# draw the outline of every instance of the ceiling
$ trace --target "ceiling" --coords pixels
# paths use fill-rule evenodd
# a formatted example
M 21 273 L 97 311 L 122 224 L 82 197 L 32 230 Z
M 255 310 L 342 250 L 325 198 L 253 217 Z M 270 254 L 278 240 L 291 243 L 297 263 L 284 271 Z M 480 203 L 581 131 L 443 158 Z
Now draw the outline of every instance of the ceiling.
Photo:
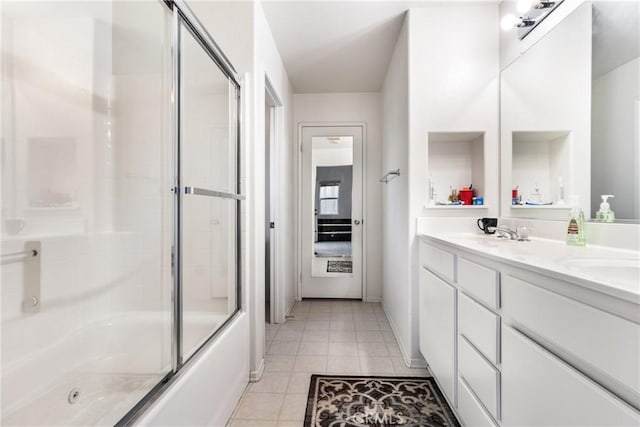
M 403 22 L 405 12 L 410 6 L 440 3 L 425 0 L 421 2 L 397 1 L 368 1 L 354 0 L 344 1 L 262 0 L 263 8 L 295 93 L 354 92 L 380 91 L 393 49 Z
M 598 77 L 626 63 L 640 55 L 640 3 L 633 1 L 597 1 L 592 4 L 594 9 L 593 18 L 593 78 Z

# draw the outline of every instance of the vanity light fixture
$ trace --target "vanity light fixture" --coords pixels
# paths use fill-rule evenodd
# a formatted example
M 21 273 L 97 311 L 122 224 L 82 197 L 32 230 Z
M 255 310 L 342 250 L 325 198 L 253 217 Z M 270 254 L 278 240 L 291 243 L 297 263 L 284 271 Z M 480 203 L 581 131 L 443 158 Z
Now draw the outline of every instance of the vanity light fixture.
M 559 5 L 563 0 L 550 1 L 518 0 L 515 8 L 520 15 L 519 17 L 513 14 L 506 14 L 501 21 L 501 29 L 508 31 L 514 28 L 518 28 L 518 34 L 520 41 Z

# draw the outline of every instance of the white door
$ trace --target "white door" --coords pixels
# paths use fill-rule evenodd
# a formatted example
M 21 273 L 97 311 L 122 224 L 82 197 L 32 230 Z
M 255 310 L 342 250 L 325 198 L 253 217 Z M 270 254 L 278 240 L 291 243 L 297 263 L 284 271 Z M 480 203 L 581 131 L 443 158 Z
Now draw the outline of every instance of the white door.
M 301 185 L 302 269 L 301 297 L 306 298 L 339 298 L 362 299 L 362 282 L 363 224 L 362 205 L 363 173 L 362 162 L 363 126 L 302 126 L 302 181 Z

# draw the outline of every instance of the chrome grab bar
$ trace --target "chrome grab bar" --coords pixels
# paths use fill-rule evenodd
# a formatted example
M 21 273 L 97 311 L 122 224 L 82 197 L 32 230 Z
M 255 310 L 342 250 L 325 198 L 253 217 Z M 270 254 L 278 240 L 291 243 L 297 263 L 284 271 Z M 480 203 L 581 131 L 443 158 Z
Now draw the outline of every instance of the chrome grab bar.
M 204 189 L 196 187 L 190 187 L 188 186 L 184 188 L 185 194 L 194 195 L 198 195 L 202 196 L 223 198 L 239 200 L 245 200 L 246 198 L 244 195 L 232 193 L 216 191 L 212 190 Z
M 388 172 L 378 181 L 382 182 L 387 183 L 395 178 L 395 177 L 400 176 L 400 169 L 396 169 Z
M 16 252 L 1 254 L 0 258 L 3 265 L 11 263 L 24 262 L 22 277 L 22 291 L 23 295 L 22 306 L 23 313 L 36 313 L 40 311 L 41 305 L 41 264 L 42 260 L 41 251 L 41 243 L 38 241 L 26 241 L 24 245 L 25 250 Z
M 40 254 L 37 250 L 33 249 L 34 250 L 29 250 L 12 253 L 5 254 L 1 254 L 2 265 L 4 264 L 21 261 L 28 260 L 29 258 L 36 257 Z

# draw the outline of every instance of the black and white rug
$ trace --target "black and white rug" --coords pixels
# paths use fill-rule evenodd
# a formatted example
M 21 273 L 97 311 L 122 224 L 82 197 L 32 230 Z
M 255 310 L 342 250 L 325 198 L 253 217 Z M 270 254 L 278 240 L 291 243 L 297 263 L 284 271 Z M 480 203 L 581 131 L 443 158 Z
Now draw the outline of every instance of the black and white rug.
M 352 273 L 352 261 L 342 261 L 329 260 L 327 263 L 327 272 L 332 273 Z
M 312 375 L 304 424 L 305 427 L 318 427 L 341 426 L 347 427 L 378 426 L 428 426 L 438 427 L 450 426 L 459 427 L 460 425 L 445 400 L 433 378 L 357 376 L 338 376 Z

